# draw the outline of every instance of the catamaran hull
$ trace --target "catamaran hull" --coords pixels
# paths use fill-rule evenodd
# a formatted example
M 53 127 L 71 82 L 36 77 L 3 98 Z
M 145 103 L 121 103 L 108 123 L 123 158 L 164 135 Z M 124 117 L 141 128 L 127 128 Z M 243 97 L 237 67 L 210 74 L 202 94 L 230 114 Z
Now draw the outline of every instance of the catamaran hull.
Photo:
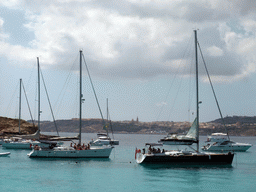
M 137 160 L 136 158 L 137 163 L 144 164 L 161 164 L 178 165 L 183 164 L 183 165 L 187 164 L 206 165 L 231 165 L 233 160 L 234 154 L 232 153 L 228 153 L 224 154 L 207 154 L 199 155 L 201 154 L 193 155 L 163 155 L 155 154 L 157 155 L 151 154 L 139 154 Z
M 61 151 L 53 150 L 32 150 L 32 152 L 27 155 L 31 158 L 109 158 L 110 155 L 113 148 L 105 148 L 103 149 L 99 149 L 81 150 L 65 150 Z

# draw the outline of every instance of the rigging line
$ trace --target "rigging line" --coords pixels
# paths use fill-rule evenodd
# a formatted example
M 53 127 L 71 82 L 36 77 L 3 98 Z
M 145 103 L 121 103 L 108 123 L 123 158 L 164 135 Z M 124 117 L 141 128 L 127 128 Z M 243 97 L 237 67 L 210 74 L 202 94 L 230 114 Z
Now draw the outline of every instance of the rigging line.
M 171 83 L 171 85 L 167 93 L 166 97 L 164 101 L 166 103 L 168 97 L 172 88 L 177 75 L 178 75 L 178 73 L 180 70 L 181 65 L 179 64 L 178 68 L 177 73 L 175 73 L 174 77 Z M 185 50 L 182 58 L 184 58 L 187 51 L 188 51 L 189 47 L 190 43 L 191 45 L 190 41 L 191 41 L 193 36 L 191 35 L 189 40 L 187 46 L 186 50 Z M 161 108 L 156 120 L 157 121 L 158 121 L 163 110 L 164 106 L 164 104 Z
M 193 53 L 193 58 L 191 58 L 190 73 L 189 87 L 189 91 L 188 106 L 188 119 L 190 122 L 190 115 L 191 103 L 193 96 L 191 93 L 192 91 L 190 90 L 194 90 L 191 85 L 192 83 L 192 74 L 191 76 L 192 72 L 193 66 L 192 68 L 193 64 L 192 66 L 192 61 L 194 61 L 194 55 Z
M 177 98 L 179 94 L 181 87 L 183 81 L 181 80 L 180 79 L 178 90 L 176 95 L 172 106 L 170 110 L 172 112 L 176 103 Z M 185 68 L 184 68 L 182 76 L 181 74 L 181 79 L 183 79 L 185 75 L 184 70 L 185 72 Z M 171 115 L 170 113 L 168 120 L 169 122 Z M 185 57 L 185 52 L 184 55 L 183 57 Z M 191 35 L 191 39 L 192 41 L 192 37 Z M 189 45 L 187 48 L 188 50 Z M 191 46 L 190 47 L 191 49 Z
M 201 55 L 205 68 L 210 84 L 213 92 L 216 103 L 222 120 L 222 122 L 226 130 L 229 141 L 230 140 L 227 128 L 225 123 L 224 120 L 222 113 L 220 109 L 220 108 L 217 98 L 216 94 L 214 90 L 212 82 L 210 77 L 209 74 L 206 64 L 206 63 L 203 56 L 201 48 L 199 44 L 199 42 L 197 43 L 200 51 Z
M 90 82 L 91 82 L 91 84 L 95 97 L 99 110 L 103 121 L 103 124 L 105 124 L 104 118 L 99 104 L 95 89 L 94 88 L 93 84 L 89 71 L 88 67 L 85 60 L 84 53 L 83 56 L 84 62 L 86 67 Z
M 30 115 L 33 125 L 33 127 L 35 127 L 35 123 L 33 118 L 30 106 L 28 100 L 27 96 L 23 82 L 22 81 L 22 86 L 26 100 L 28 107 Z
M 106 116 L 108 117 L 107 120 L 108 121 L 109 121 L 110 126 L 112 134 L 113 140 L 114 138 L 113 129 L 111 119 L 109 112 L 109 109 L 107 108 L 108 115 Z
M 10 109 L 12 105 L 15 95 L 18 89 L 19 83 L 16 85 L 16 87 L 13 93 L 10 101 L 8 105 L 7 106 L 6 113 L 7 111 L 7 118 L 9 116 L 9 112 L 12 111 Z
M 43 83 L 45 90 L 47 98 L 51 112 L 54 123 L 57 133 L 58 137 L 59 135 L 59 134 L 57 126 L 53 112 L 49 97 L 49 96 L 46 86 L 42 72 L 41 68 L 39 66 L 39 68 L 43 82 Z
M 58 114 L 60 109 L 60 105 L 60 104 L 64 97 L 66 92 L 64 92 L 64 88 L 68 89 L 67 88 L 67 85 L 71 78 L 71 73 L 72 75 L 71 71 L 73 71 L 75 64 L 75 63 L 77 60 L 79 53 L 74 61 L 72 67 L 71 65 L 71 69 L 65 81 L 61 91 L 58 97 L 57 96 L 57 101 L 54 106 L 54 108 L 57 108 L 56 110 L 56 114 Z M 62 94 L 62 98 L 60 100 L 60 98 Z M 59 106 L 58 108 L 56 106 Z
M 31 79 L 34 73 L 35 67 L 35 65 L 33 65 L 33 66 L 30 73 L 29 78 L 28 78 L 26 83 L 25 83 L 27 88 L 28 88 L 29 91 L 31 89 L 30 86 L 27 85 L 31 85 L 28 83 L 31 82 Z
M 177 98 L 179 94 L 179 93 L 181 87 L 182 81 L 180 81 L 177 93 L 174 99 L 173 105 L 172 106 L 170 110 L 171 111 L 173 111 Z M 170 121 L 171 113 L 170 114 L 168 118 L 168 121 Z M 183 78 L 183 77 L 182 76 L 182 78 Z

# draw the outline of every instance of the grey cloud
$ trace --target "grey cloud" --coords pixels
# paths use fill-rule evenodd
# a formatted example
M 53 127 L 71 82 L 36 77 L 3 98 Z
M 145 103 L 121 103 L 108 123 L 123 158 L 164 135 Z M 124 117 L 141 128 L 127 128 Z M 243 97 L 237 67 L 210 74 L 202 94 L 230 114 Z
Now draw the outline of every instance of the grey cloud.
M 180 33 L 186 33 L 189 27 L 183 25 L 194 25 L 194 23 L 199 23 L 201 28 L 198 34 L 198 38 L 204 54 L 209 70 L 212 75 L 233 76 L 240 74 L 246 65 L 246 61 L 236 53 L 227 50 L 225 41 L 221 38 L 217 21 L 227 22 L 231 16 L 251 14 L 256 3 L 247 1 L 239 7 L 240 5 L 239 1 L 223 1 L 230 4 L 230 10 L 220 9 L 215 9 L 199 1 L 185 1 L 171 6 L 152 3 L 144 4 L 137 4 L 126 1 L 116 1 L 112 0 L 106 1 L 101 1 L 80 2 L 73 1 L 69 3 L 46 1 L 40 1 L 40 8 L 36 2 L 26 1 L 30 10 L 36 8 L 42 12 L 53 4 L 58 8 L 58 14 L 66 16 L 72 17 L 77 6 L 84 7 L 85 12 L 91 8 L 108 10 L 108 13 L 118 13 L 125 16 L 145 18 L 153 18 L 157 21 L 166 23 L 170 20 L 177 24 L 177 26 L 164 26 L 166 31 L 165 38 L 175 39 L 167 43 L 163 42 L 159 43 L 162 49 L 164 50 L 162 54 L 156 55 L 148 43 L 146 37 L 151 33 L 147 27 L 132 23 L 133 27 L 138 38 L 138 41 L 130 41 L 121 37 L 113 38 L 114 44 L 114 50 L 119 54 L 112 58 L 99 58 L 90 48 L 90 43 L 95 43 L 86 37 L 81 42 L 71 35 L 67 33 L 59 33 L 61 39 L 59 44 L 64 50 L 64 52 L 53 48 L 48 50 L 54 58 L 56 65 L 49 65 L 49 67 L 68 69 L 70 64 L 73 60 L 74 56 L 78 54 L 79 48 L 84 48 L 84 53 L 92 74 L 106 78 L 146 79 L 155 77 L 161 75 L 169 75 L 174 74 L 176 70 L 164 64 L 165 62 L 183 59 L 189 60 L 189 56 L 193 53 L 193 44 L 189 55 L 183 53 L 187 49 L 189 37 L 183 36 L 176 40 L 176 33 L 170 33 L 173 27 L 178 27 L 180 23 Z M 207 55 L 206 49 L 212 46 L 216 46 L 222 49 L 224 53 L 224 56 L 214 57 Z M 75 18 L 79 25 L 87 25 L 83 20 L 86 20 L 86 13 L 79 18 Z M 186 67 L 182 74 L 188 74 L 190 70 Z M 181 15 L 180 10 L 183 8 L 187 11 Z M 202 66 L 199 71 L 203 74 Z M 191 28 L 191 35 L 193 39 L 193 32 Z M 107 19 L 102 22 L 106 25 Z M 236 12 L 231 10 L 239 10 Z M 204 24 L 208 22 L 212 24 Z M 110 28 L 115 26 L 110 25 Z

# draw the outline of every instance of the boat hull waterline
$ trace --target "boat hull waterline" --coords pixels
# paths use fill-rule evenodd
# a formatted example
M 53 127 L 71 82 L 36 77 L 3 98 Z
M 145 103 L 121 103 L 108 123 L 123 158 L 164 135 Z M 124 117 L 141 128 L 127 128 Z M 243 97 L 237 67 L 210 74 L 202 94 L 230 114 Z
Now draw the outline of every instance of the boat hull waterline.
M 31 153 L 30 153 L 27 155 L 31 158 L 109 158 L 110 155 L 113 148 L 114 147 L 98 148 L 93 148 L 86 150 L 76 150 L 73 148 L 69 148 L 55 147 L 57 148 L 46 150 L 47 149 L 41 150 L 37 150 L 33 149 Z
M 202 150 L 207 151 L 228 151 L 243 152 L 247 151 L 251 146 L 252 145 L 247 144 L 249 145 L 243 145 L 245 146 L 241 145 L 236 146 L 234 145 L 223 146 L 219 145 L 218 146 L 210 145 L 209 147 L 207 146 L 202 147 Z
M 232 153 L 220 154 L 208 153 L 210 154 L 204 153 L 196 153 L 198 154 L 185 155 L 187 154 L 177 155 L 156 154 L 138 154 L 136 161 L 140 164 L 171 164 L 175 165 L 180 164 L 189 164 L 208 165 L 221 165 L 225 164 L 227 165 L 231 165 L 233 160 L 234 154 Z
M 37 146 L 44 147 L 48 147 L 49 145 L 49 144 L 38 142 L 10 142 L 8 143 L 4 143 L 3 142 L 2 147 L 5 147 L 7 149 L 30 149 L 31 151 L 32 147 L 32 146 L 39 145 Z
M 8 152 L 4 152 L 6 153 L 0 153 L 0 157 L 5 157 L 10 155 L 12 153 Z
M 164 144 L 162 145 L 192 145 L 192 144 L 197 142 L 193 141 L 184 140 L 180 140 L 176 139 L 178 140 L 172 139 L 162 139 L 157 142 Z

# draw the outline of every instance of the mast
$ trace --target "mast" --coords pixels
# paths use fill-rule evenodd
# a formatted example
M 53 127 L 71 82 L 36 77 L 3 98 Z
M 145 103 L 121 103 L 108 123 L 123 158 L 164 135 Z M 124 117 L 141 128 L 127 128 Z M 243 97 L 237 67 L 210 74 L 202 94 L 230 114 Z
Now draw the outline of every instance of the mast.
M 109 116 L 108 103 L 108 97 L 107 99 L 107 126 L 109 126 Z M 107 136 L 109 135 L 108 132 L 108 127 L 106 128 Z
M 81 136 L 82 120 L 82 96 L 83 98 L 82 91 L 82 50 L 80 50 L 80 92 L 79 96 L 80 94 L 79 99 L 79 143 L 81 146 Z
M 197 120 L 196 122 L 197 138 L 197 152 L 199 152 L 199 88 L 198 84 L 199 86 L 198 79 L 198 61 L 197 46 L 197 30 L 194 30 L 195 36 L 195 57 L 196 73 L 196 116 Z
M 108 114 L 109 116 L 108 109 L 108 98 L 106 99 L 107 107 L 107 123 L 108 121 Z
M 19 100 L 19 134 L 20 134 L 21 120 L 21 91 L 22 79 L 20 79 L 20 87 Z
M 40 72 L 39 61 L 39 57 L 37 57 L 37 61 L 38 73 L 38 129 L 40 132 L 40 112 L 41 114 L 40 107 Z

